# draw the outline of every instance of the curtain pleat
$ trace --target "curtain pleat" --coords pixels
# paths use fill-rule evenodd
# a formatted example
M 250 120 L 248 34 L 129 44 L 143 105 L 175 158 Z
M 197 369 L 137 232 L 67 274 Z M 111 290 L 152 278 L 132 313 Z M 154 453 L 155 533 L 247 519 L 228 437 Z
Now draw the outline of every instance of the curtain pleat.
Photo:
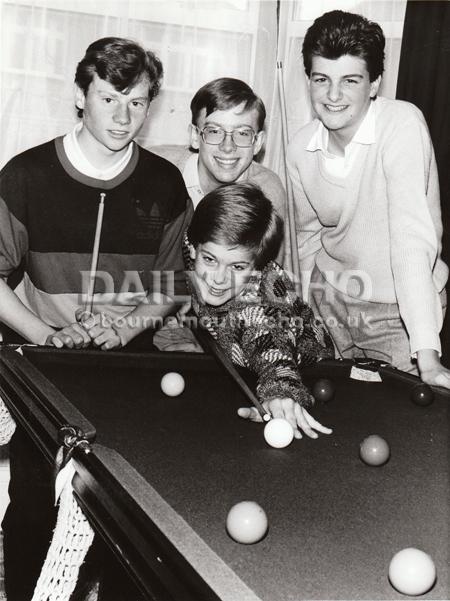
M 450 265 L 450 49 L 450 3 L 445 0 L 416 0 L 407 4 L 404 27 L 402 51 L 399 69 L 397 98 L 412 102 L 422 110 L 428 124 L 433 142 L 439 172 L 442 214 L 444 230 L 443 239 L 443 259 Z M 443 363 L 450 367 L 450 316 L 448 311 L 441 334 L 443 350 Z M 450 296 L 450 287 L 448 283 L 447 292 Z

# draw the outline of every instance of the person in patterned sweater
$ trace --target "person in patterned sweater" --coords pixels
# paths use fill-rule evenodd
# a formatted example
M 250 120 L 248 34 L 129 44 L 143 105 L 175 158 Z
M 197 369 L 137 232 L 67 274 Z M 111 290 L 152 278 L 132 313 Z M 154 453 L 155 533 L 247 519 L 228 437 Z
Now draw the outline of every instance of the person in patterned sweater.
M 314 401 L 312 396 L 302 381 L 299 368 L 334 356 L 333 345 L 324 327 L 315 317 L 310 307 L 296 296 L 294 286 L 286 273 L 275 261 L 282 238 L 283 225 L 272 204 L 257 186 L 250 184 L 233 184 L 219 187 L 204 197 L 198 205 L 188 230 L 186 239 L 192 307 L 200 326 L 208 330 L 235 364 L 249 369 L 257 375 L 257 395 L 265 408 L 273 417 L 285 417 L 293 426 L 296 438 L 301 438 L 301 431 L 312 438 L 318 438 L 315 430 L 329 434 L 331 430 L 321 425 L 308 412 Z M 239 416 L 256 421 L 262 420 L 254 407 L 238 409 Z

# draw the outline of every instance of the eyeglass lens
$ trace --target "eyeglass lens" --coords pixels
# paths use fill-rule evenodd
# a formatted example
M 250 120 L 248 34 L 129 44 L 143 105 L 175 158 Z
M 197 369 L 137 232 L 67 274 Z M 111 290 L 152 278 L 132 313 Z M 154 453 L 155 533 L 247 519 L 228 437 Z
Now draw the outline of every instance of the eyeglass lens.
M 206 143 L 216 145 L 221 144 L 225 138 L 226 134 L 230 134 L 235 145 L 239 147 L 248 147 L 253 145 L 256 135 L 252 128 L 240 128 L 228 132 L 222 128 L 218 127 L 214 127 L 206 126 L 201 132 L 203 138 Z

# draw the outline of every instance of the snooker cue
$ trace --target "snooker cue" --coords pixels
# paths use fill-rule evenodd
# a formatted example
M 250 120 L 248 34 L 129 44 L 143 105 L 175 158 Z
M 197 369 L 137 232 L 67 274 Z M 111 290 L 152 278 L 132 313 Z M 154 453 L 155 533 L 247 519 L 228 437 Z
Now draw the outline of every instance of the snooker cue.
M 93 304 L 93 300 L 95 285 L 95 281 L 98 262 L 99 250 L 104 208 L 104 201 L 106 194 L 102 192 L 100 195 L 94 241 L 90 270 L 89 274 L 88 291 L 84 309 L 85 313 L 92 314 Z
M 292 270 L 295 277 L 295 287 L 298 295 L 301 296 L 301 273 L 299 261 L 296 228 L 295 210 L 292 186 L 287 169 L 286 159 L 288 143 L 288 131 L 286 105 L 283 80 L 283 69 L 281 61 L 277 61 L 277 77 L 281 114 L 281 122 L 283 149 L 285 160 L 285 173 L 287 197 L 288 226 L 291 255 Z
M 269 421 L 271 417 L 270 413 L 265 410 L 261 403 L 240 374 L 232 362 L 210 333 L 206 330 L 196 326 L 195 333 L 199 340 L 211 353 L 238 385 L 258 411 L 263 421 Z

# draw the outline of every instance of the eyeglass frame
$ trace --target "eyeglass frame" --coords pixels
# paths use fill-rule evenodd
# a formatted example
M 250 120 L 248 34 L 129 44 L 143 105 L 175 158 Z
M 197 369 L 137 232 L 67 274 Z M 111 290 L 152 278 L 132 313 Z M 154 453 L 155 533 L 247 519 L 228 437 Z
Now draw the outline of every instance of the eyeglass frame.
M 194 127 L 205 143 L 211 145 L 218 146 L 223 143 L 228 135 L 232 137 L 231 138 L 236 147 L 241 148 L 251 148 L 255 143 L 262 131 L 255 132 L 253 128 L 249 126 L 245 126 L 231 130 L 232 131 L 226 130 L 220 126 L 204 125 L 202 129 L 195 125 L 192 127 Z M 253 131 L 253 139 L 251 143 L 247 146 L 243 146 L 236 144 L 233 136 L 234 132 L 240 129 L 247 129 Z M 207 142 L 204 136 L 204 130 L 209 127 L 214 127 L 223 131 L 224 133 L 223 139 L 217 143 Z

